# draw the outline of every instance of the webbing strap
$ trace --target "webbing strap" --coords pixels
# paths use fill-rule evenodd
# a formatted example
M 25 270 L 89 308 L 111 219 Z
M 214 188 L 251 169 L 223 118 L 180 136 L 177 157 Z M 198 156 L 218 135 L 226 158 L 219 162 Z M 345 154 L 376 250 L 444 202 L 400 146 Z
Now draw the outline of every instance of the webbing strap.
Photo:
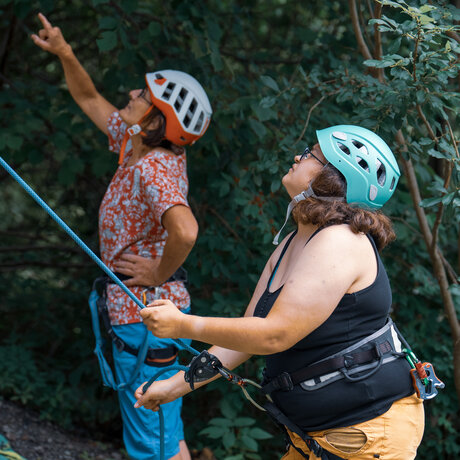
M 304 441 L 310 451 L 323 460 L 344 460 L 344 459 L 322 448 L 317 441 L 306 433 L 296 424 L 291 420 L 272 402 L 265 402 L 264 407 L 275 423 L 281 427 L 285 432 L 289 444 L 301 454 L 304 458 L 309 459 L 308 455 L 296 446 L 295 446 L 288 433 L 286 428 L 295 433 Z

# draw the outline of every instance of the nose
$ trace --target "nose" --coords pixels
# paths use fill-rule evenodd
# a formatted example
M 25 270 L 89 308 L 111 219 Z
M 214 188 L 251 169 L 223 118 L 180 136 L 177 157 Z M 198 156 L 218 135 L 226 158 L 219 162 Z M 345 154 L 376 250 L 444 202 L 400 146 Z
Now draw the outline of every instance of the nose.
M 301 155 L 295 155 L 294 159 L 295 163 L 300 163 L 300 161 Z
M 129 93 L 130 100 L 131 99 L 136 99 L 138 97 L 142 90 L 140 89 L 134 89 L 136 90 L 131 90 Z

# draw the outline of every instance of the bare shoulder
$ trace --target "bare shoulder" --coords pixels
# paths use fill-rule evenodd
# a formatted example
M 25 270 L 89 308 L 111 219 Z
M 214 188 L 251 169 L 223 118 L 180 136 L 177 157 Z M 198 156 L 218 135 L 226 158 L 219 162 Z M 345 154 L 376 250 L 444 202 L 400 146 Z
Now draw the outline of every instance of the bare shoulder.
M 306 246 L 306 251 L 327 251 L 328 253 L 336 255 L 341 254 L 348 255 L 363 251 L 370 247 L 369 241 L 366 235 L 362 233 L 354 233 L 351 229 L 349 225 L 345 224 L 335 225 L 324 228 L 314 236 Z

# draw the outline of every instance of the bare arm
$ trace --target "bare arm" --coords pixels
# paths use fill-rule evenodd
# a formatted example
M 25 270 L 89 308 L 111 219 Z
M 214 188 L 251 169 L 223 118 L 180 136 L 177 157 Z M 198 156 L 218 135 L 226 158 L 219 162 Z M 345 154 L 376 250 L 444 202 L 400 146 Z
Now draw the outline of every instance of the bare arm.
M 123 254 L 114 266 L 116 271 L 133 277 L 125 282 L 128 287 L 137 285 L 148 286 L 158 286 L 165 282 L 185 261 L 193 247 L 197 237 L 198 231 L 198 225 L 194 216 L 190 208 L 183 205 L 177 205 L 170 208 L 163 214 L 162 221 L 164 227 L 168 233 L 162 257 L 157 259 L 151 259 L 132 254 Z
M 135 391 L 135 396 L 138 400 L 134 407 L 143 407 L 157 411 L 160 404 L 164 404 L 186 395 L 192 391 L 189 385 L 184 378 L 184 372 L 180 371 L 169 379 L 154 382 L 148 389 L 144 395 L 143 390 L 144 383 Z M 224 366 L 229 369 L 233 369 L 249 359 L 251 355 L 219 347 L 214 346 L 209 349 L 210 353 L 218 357 Z M 208 380 L 195 384 L 195 388 L 199 388 L 219 378 L 220 374 Z
M 58 56 L 62 64 L 67 85 L 72 96 L 76 102 L 90 119 L 95 123 L 97 127 L 106 134 L 108 134 L 106 123 L 110 114 L 117 110 L 114 106 L 105 99 L 96 89 L 90 77 L 78 60 L 74 54 L 71 47 L 65 40 L 59 27 L 53 27 L 44 15 L 40 13 L 38 16 L 43 26 L 38 35 L 34 34 L 31 37 L 35 44 L 44 50 Z
M 171 308 L 166 301 L 159 300 L 152 304 L 160 307 L 150 309 L 148 328 L 160 337 L 186 337 L 246 353 L 263 355 L 275 353 L 288 349 L 321 325 L 332 313 L 343 296 L 355 282 L 368 272 L 368 267 L 362 263 L 358 254 L 363 250 L 369 250 L 369 243 L 364 235 L 354 235 L 347 226 L 327 228 L 320 233 L 307 245 L 294 263 L 283 289 L 267 318 L 246 317 L 242 318 L 214 318 L 183 315 Z

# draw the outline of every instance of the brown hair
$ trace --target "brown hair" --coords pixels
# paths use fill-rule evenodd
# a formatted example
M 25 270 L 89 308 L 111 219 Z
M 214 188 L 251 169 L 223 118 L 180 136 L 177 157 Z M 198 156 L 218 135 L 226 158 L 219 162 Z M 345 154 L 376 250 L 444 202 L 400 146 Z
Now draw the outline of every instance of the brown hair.
M 166 120 L 162 112 L 155 106 L 150 113 L 146 116 L 141 125 L 148 126 L 158 118 L 159 124 L 158 128 L 149 130 L 143 128 L 145 135 L 142 136 L 142 140 L 143 144 L 153 148 L 154 147 L 162 147 L 173 152 L 175 155 L 181 155 L 185 150 L 184 148 L 175 144 L 164 138 L 166 126 Z
M 373 238 L 379 251 L 396 238 L 390 219 L 379 211 L 372 211 L 354 206 L 342 201 L 329 201 L 311 197 L 300 202 L 294 207 L 292 214 L 296 222 L 306 224 L 310 223 L 322 227 L 341 224 L 348 224 L 354 233 L 370 234 Z M 328 163 L 311 184 L 313 190 L 318 197 L 346 197 L 347 186 L 345 178 L 334 166 Z

